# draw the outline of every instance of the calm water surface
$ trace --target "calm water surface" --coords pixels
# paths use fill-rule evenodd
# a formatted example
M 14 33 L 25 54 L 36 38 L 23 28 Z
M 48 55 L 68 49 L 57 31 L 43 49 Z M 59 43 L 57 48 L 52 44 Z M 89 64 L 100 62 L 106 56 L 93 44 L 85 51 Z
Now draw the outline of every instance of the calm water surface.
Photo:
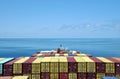
M 79 51 L 83 53 L 90 54 L 94 56 L 112 57 L 120 57 L 120 38 L 53 38 L 55 39 L 51 38 L 52 39 L 48 38 L 0 38 L 0 57 L 15 57 L 26 56 L 30 56 L 36 52 L 42 50 L 50 50 L 55 49 L 60 46 L 60 44 L 64 45 L 62 46 L 71 50 L 75 50 Z

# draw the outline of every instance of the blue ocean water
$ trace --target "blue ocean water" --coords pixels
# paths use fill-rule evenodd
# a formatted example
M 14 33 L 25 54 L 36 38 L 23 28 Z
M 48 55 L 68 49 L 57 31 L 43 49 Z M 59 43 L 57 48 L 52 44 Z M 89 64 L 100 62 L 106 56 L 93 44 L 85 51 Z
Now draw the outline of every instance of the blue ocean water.
M 97 56 L 110 57 L 120 57 L 120 38 L 0 38 L 0 57 L 15 57 L 26 56 L 30 56 L 37 52 L 37 51 L 44 50 L 50 50 L 58 48 L 60 45 L 61 43 L 64 48 L 67 48 L 71 50 L 75 50 L 79 51 L 83 53 L 90 54 L 93 56 Z

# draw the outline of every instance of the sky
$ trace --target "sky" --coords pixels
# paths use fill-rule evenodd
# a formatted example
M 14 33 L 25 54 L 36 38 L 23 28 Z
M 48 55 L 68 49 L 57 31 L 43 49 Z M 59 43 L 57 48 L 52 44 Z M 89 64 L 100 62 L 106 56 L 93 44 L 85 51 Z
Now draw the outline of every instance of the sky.
M 0 38 L 120 38 L 120 0 L 0 0 Z

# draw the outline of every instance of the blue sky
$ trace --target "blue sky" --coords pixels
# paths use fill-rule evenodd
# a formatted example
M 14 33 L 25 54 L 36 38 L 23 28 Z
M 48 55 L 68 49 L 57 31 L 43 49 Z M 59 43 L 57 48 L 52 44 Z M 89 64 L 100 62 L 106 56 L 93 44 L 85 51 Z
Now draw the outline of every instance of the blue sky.
M 3 38 L 50 38 L 119 38 L 120 36 L 120 0 L 0 0 L 0 37 Z

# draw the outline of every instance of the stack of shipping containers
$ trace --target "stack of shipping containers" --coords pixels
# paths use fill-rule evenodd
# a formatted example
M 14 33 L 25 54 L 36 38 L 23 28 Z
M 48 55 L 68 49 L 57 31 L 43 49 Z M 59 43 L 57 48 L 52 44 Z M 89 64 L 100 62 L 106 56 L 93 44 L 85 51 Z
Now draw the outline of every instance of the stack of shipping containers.
M 68 62 L 66 57 L 59 57 L 59 79 L 68 79 Z
M 41 68 L 40 63 L 41 65 L 42 58 L 39 58 L 35 59 L 32 63 L 32 79 L 40 79 L 40 74 Z
M 51 57 L 50 64 L 50 79 L 59 79 L 59 75 L 58 77 L 59 74 L 58 73 L 59 69 L 58 64 L 58 57 Z
M 13 76 L 13 63 L 21 59 L 23 57 L 18 57 L 20 58 L 17 58 L 11 61 L 4 64 L 3 68 L 4 70 L 3 71 L 3 75 L 6 76 Z
M 2 59 L 0 62 L 0 75 L 3 75 L 3 64 L 13 59 L 14 58 L 4 58 L 6 59 Z
M 41 61 L 41 78 L 39 79 L 50 79 L 50 63 L 51 57 L 44 57 Z
M 13 63 L 13 74 L 16 75 L 23 75 L 22 70 L 22 63 L 26 61 L 26 60 L 30 58 L 28 57 L 24 57 L 19 60 Z
M 22 57 L 14 59 L 12 58 L 8 58 L 6 59 L 2 58 L 0 59 L 1 75 L 8 76 L 28 76 L 29 78 L 30 79 L 102 79 L 102 77 L 107 76 L 115 76 L 119 78 L 120 78 L 120 58 L 112 58 L 96 57 L 80 56 L 72 56 L 68 54 L 64 55 L 63 53 L 64 56 L 57 55 L 48 57 Z M 17 79 L 19 79 L 18 77 Z
M 86 64 L 85 60 L 81 57 L 74 57 L 77 63 L 78 63 L 77 72 L 77 79 L 86 79 Z

